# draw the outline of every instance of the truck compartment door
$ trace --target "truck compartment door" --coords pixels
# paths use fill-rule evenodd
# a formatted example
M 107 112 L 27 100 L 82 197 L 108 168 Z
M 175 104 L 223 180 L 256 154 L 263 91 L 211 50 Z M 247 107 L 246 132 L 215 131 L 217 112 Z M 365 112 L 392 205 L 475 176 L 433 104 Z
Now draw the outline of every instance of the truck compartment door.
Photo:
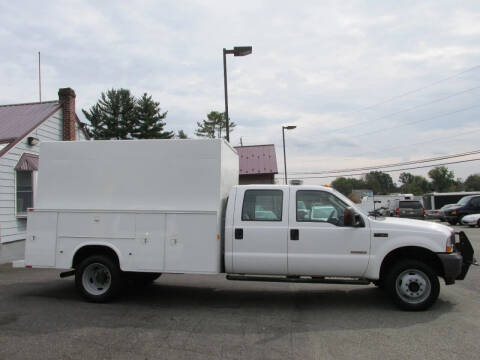
M 25 265 L 44 267 L 55 267 L 55 260 L 57 233 L 57 212 L 28 212 L 27 227 L 27 237 L 25 247 Z

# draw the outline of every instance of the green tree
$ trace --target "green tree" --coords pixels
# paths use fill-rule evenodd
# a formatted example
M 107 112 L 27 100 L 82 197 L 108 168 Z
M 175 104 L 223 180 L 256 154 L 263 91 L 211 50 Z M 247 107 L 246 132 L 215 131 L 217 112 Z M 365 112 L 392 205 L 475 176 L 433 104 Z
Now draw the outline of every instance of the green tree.
M 455 184 L 455 177 L 454 173 L 444 166 L 440 166 L 432 169 L 428 172 L 428 176 L 432 179 L 431 185 L 433 190 L 437 192 L 446 192 L 454 190 Z
M 428 181 L 425 177 L 421 176 L 413 175 L 413 174 L 404 172 L 400 174 L 399 179 L 400 183 L 402 183 L 400 190 L 404 193 L 411 193 L 415 195 L 422 195 L 430 190 L 430 185 Z
M 340 192 L 346 196 L 350 195 L 354 189 L 365 189 L 366 185 L 364 181 L 360 179 L 352 178 L 339 177 L 332 181 L 330 185 L 336 190 Z
M 376 194 L 388 194 L 397 190 L 395 185 L 394 185 L 392 177 L 388 174 L 380 171 L 372 171 L 364 176 L 364 180 L 368 188 L 372 190 Z
M 476 174 L 473 174 L 467 177 L 467 178 L 464 183 L 465 189 L 465 191 L 480 191 L 480 173 Z
M 145 93 L 136 101 L 135 110 L 135 115 L 136 119 L 133 131 L 132 132 L 132 137 L 138 139 L 171 139 L 174 135 L 174 131 L 164 131 L 165 123 L 167 112 L 161 112 L 160 103 L 153 100 L 152 97 Z
M 220 138 L 224 137 L 223 133 L 226 128 L 226 118 L 224 112 L 211 111 L 211 112 L 207 114 L 207 119 L 202 120 L 202 122 L 197 122 L 197 130 L 195 131 L 195 135 L 200 137 L 213 138 Z M 236 125 L 234 122 L 229 122 L 229 131 L 232 132 Z
M 85 116 L 90 123 L 88 127 L 89 132 L 92 138 L 97 139 L 130 139 L 135 126 L 135 98 L 131 95 L 129 90 L 125 89 L 110 89 L 106 93 L 102 92 L 101 96 L 97 103 L 91 107 L 88 111 L 81 109 Z
M 182 130 L 179 130 L 177 133 L 176 138 L 181 139 L 188 139 L 188 137 L 186 133 Z

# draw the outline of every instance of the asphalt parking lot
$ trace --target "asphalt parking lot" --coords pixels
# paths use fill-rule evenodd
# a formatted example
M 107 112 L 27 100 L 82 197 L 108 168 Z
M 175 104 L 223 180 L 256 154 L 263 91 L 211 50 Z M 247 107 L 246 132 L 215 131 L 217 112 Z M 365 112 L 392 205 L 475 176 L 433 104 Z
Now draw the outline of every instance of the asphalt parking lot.
M 480 267 L 472 267 L 465 281 L 449 286 L 442 285 L 440 298 L 431 310 L 417 313 L 397 310 L 384 293 L 373 286 L 354 286 L 241 282 L 230 282 L 220 276 L 164 275 L 151 286 L 140 291 L 126 293 L 116 302 L 108 304 L 95 304 L 84 302 L 76 292 L 72 278 L 59 279 L 58 271 L 44 270 L 13 269 L 8 265 L 1 265 L 0 270 L 0 359 L 463 359 L 480 359 Z M 457 226 L 466 232 L 475 248 L 477 256 L 480 252 L 480 230 Z

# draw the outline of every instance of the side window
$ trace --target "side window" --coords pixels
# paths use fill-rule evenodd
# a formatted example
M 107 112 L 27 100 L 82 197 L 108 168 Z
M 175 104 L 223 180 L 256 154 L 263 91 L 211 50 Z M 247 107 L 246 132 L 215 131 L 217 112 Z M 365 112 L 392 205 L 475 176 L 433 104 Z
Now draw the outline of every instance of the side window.
M 242 209 L 242 221 L 282 221 L 283 194 L 283 190 L 247 190 L 245 192 Z
M 17 216 L 26 216 L 27 212 L 27 209 L 33 206 L 33 184 L 32 171 L 16 171 L 16 206 Z
M 479 197 L 472 199 L 471 204 L 472 202 L 472 206 L 476 209 L 480 209 L 480 197 Z
M 344 226 L 344 210 L 349 206 L 334 195 L 324 191 L 308 190 L 299 190 L 296 194 L 296 218 L 297 222 L 327 222 L 339 226 Z

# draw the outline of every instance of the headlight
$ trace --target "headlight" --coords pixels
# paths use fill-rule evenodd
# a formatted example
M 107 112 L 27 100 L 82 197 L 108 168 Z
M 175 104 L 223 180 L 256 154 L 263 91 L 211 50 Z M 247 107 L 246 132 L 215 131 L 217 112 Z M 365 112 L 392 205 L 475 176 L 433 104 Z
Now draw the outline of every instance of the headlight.
M 451 236 L 447 238 L 446 245 L 446 251 L 447 253 L 451 253 L 454 252 L 455 238 L 455 234 L 456 233 L 452 232 Z

